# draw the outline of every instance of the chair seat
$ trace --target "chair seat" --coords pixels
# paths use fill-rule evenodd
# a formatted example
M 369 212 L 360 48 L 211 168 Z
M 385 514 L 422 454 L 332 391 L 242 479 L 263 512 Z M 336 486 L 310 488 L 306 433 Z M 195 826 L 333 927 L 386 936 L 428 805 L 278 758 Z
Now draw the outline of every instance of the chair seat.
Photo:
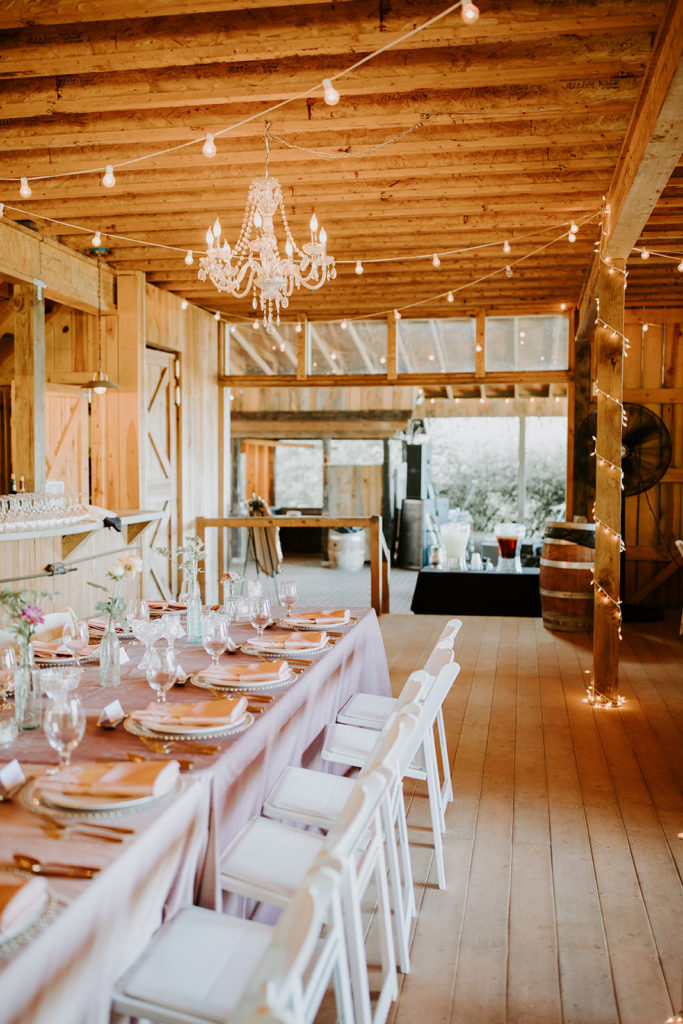
M 377 730 L 382 729 L 389 716 L 396 709 L 396 698 L 382 695 L 363 693 L 356 693 L 351 696 L 338 713 L 336 721 L 341 724 L 355 725 Z
M 256 817 L 249 820 L 230 844 L 220 859 L 220 883 L 223 889 L 282 907 L 287 904 L 323 845 L 322 837 L 295 827 L 263 817 Z
M 335 723 L 328 728 L 321 756 L 323 760 L 363 768 L 377 740 L 377 733 L 374 729 L 351 725 Z M 410 778 L 425 780 L 426 776 L 423 753 L 419 749 L 415 758 L 405 773 Z
M 273 930 L 271 926 L 221 914 L 200 907 L 190 907 L 182 910 L 156 934 L 142 957 L 118 983 L 114 1001 L 117 1010 L 144 1018 L 145 1004 L 169 1010 L 168 1020 L 224 1022 L 237 1004 L 255 967 L 272 938 Z M 156 1012 L 153 1019 L 160 1020 Z
M 354 780 L 342 776 L 300 767 L 290 766 L 284 770 L 269 793 L 263 806 L 262 813 L 269 818 L 285 819 L 328 829 L 340 813 L 354 786 Z

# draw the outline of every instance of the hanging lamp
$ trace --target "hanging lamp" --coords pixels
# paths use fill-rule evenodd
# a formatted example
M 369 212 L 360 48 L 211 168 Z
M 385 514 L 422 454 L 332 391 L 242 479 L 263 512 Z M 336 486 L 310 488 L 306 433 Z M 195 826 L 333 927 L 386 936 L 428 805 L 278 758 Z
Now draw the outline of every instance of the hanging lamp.
M 101 264 L 98 260 L 98 299 L 97 322 L 98 352 L 98 368 L 91 380 L 82 385 L 81 390 L 86 391 L 93 391 L 99 395 L 105 394 L 108 389 L 119 389 L 120 385 L 110 380 L 106 373 L 102 370 L 102 334 L 101 311 Z

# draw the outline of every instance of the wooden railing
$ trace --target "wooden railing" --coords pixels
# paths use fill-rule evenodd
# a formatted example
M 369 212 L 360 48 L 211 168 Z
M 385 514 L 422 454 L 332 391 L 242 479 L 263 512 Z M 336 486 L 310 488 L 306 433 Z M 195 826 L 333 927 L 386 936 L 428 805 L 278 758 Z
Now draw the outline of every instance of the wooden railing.
M 205 542 L 207 528 L 237 528 L 260 529 L 270 527 L 302 528 L 307 527 L 330 528 L 358 526 L 369 529 L 371 582 L 370 603 L 378 615 L 390 612 L 390 561 L 389 552 L 382 531 L 382 519 L 380 515 L 348 517 L 336 517 L 312 515 L 300 516 L 273 516 L 245 517 L 241 516 L 218 518 L 197 517 L 197 535 Z M 205 587 L 202 580 L 202 593 Z

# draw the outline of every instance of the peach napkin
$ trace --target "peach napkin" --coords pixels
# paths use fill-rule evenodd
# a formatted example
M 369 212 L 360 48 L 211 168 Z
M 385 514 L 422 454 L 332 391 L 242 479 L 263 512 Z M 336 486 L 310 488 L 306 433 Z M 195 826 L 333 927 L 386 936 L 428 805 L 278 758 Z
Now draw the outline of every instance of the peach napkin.
M 88 620 L 88 627 L 92 630 L 104 632 L 107 627 L 107 623 L 106 620 L 99 618 L 93 618 Z M 126 632 L 120 623 L 116 622 L 114 626 L 116 632 L 122 634 L 126 634 Z
M 19 929 L 24 922 L 28 922 L 44 906 L 47 896 L 47 884 L 45 879 L 41 877 L 23 879 L 17 875 L 3 872 L 0 876 L 0 935 Z
M 242 697 L 188 703 L 160 704 L 153 702 L 143 709 L 134 712 L 130 717 L 146 727 L 156 729 L 171 728 L 179 726 L 201 728 L 219 727 L 237 723 L 243 718 L 247 707 L 247 699 Z
M 158 601 L 154 600 L 152 601 L 148 601 L 148 606 L 151 611 L 186 611 L 186 604 L 172 601 Z
M 33 640 L 34 655 L 41 660 L 51 659 L 57 661 L 63 658 L 71 658 L 75 656 L 59 641 L 48 642 Z M 89 647 L 78 656 L 86 656 L 92 654 L 96 648 Z
M 350 617 L 350 610 L 346 609 L 330 610 L 322 609 L 317 611 L 286 616 L 285 622 L 294 625 L 308 625 L 331 626 L 349 623 Z
M 289 663 L 285 660 L 279 660 L 266 664 L 238 664 L 217 668 L 210 667 L 198 673 L 198 677 L 208 682 L 217 684 L 226 683 L 238 683 L 245 686 L 251 683 L 259 683 L 269 681 L 275 681 L 287 678 L 290 672 Z
M 172 790 L 178 778 L 179 766 L 177 761 L 168 761 L 137 763 L 107 762 L 73 765 L 63 769 L 53 776 L 42 776 L 39 781 L 40 790 L 48 791 L 52 790 L 66 794 L 118 798 L 135 798 L 149 796 L 160 796 Z
M 258 641 L 259 648 L 265 650 L 306 650 L 318 648 L 326 642 L 327 638 L 326 632 L 309 631 L 304 634 L 280 633 L 272 633 Z

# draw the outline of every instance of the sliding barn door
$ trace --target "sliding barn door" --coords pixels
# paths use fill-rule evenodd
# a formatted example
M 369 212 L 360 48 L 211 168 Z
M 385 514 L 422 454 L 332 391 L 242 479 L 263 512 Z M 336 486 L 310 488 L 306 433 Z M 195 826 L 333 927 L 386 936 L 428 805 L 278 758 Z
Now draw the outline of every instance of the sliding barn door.
M 175 367 L 177 356 L 147 347 L 145 357 L 145 447 L 143 497 L 143 508 L 147 510 L 159 510 L 163 512 L 162 518 L 144 533 L 147 550 L 146 569 L 143 591 L 146 597 L 168 599 L 177 593 L 177 568 L 174 562 L 157 553 L 156 548 L 161 546 L 173 549 L 177 546 L 178 500 L 178 419 L 175 401 L 176 385 Z

